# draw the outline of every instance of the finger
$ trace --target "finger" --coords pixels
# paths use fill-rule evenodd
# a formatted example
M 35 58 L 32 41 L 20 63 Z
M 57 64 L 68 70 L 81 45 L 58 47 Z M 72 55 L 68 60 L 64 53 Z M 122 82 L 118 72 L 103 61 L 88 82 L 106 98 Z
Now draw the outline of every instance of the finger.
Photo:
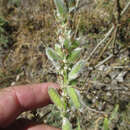
M 62 129 L 52 127 L 47 125 L 40 124 L 38 125 L 34 125 L 27 128 L 26 130 L 60 130 Z
M 52 127 L 44 124 L 36 124 L 36 123 L 26 119 L 19 119 L 17 120 L 12 124 L 6 128 L 6 130 L 10 130 L 14 129 L 19 130 L 60 130 L 62 129 Z M 5 130 L 4 128 L 3 130 Z
M 48 87 L 50 86 L 58 88 L 58 86 L 57 84 L 49 83 L 45 83 L 41 84 L 31 85 L 21 86 L 13 87 L 9 87 L 0 91 L 0 126 L 4 127 L 8 125 L 14 120 L 15 120 L 18 115 L 22 112 L 26 110 L 32 109 L 35 108 L 44 106 L 50 103 L 51 102 L 48 93 Z

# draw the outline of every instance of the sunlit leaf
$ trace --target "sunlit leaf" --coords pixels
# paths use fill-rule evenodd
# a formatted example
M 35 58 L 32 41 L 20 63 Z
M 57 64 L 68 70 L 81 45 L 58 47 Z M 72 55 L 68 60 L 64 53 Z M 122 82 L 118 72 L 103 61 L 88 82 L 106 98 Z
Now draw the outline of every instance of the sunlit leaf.
M 68 87 L 67 90 L 67 92 L 73 103 L 75 107 L 75 108 L 79 109 L 81 106 L 80 101 L 78 95 L 79 94 L 77 94 L 75 89 L 71 87 Z
M 80 61 L 76 63 L 73 67 L 71 71 L 68 75 L 68 80 L 70 81 L 76 79 L 79 75 L 79 74 L 84 66 L 85 62 L 82 60 L 80 60 Z
M 65 6 L 64 0 L 54 0 L 54 2 L 58 11 L 61 16 L 66 15 L 67 11 L 66 4 Z
M 74 49 L 68 58 L 68 62 L 71 63 L 75 62 L 78 58 L 79 60 L 81 49 L 82 48 L 78 48 Z
M 68 119 L 64 117 L 63 119 L 62 130 L 72 130 L 72 126 Z
M 65 110 L 66 108 L 66 104 L 62 99 L 58 93 L 54 88 L 49 87 L 48 90 L 49 95 L 54 104 L 60 109 Z
M 103 129 L 105 130 L 109 130 L 109 122 L 108 118 L 105 118 L 104 120 Z

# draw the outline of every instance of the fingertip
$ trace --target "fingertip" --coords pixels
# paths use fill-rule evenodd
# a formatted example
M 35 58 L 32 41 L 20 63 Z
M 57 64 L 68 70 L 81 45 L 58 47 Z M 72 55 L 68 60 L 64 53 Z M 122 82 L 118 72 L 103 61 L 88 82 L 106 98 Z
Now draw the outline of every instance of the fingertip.
M 40 83 L 42 84 L 25 85 L 11 87 L 4 89 L 0 92 L 0 115 L 1 113 L 0 120 L 0 126 L 8 125 L 23 111 L 32 109 L 40 107 L 42 107 L 51 103 L 51 101 L 48 94 L 48 87 L 60 88 L 59 87 L 57 84 L 53 83 Z
M 48 125 L 40 124 L 36 125 L 36 124 L 32 126 L 30 126 L 25 130 L 61 130 L 61 129 L 49 126 Z
M 6 130 L 15 130 L 13 129 L 18 130 L 61 130 L 61 129 L 46 125 L 47 124 L 39 124 L 33 121 L 26 119 L 17 119 L 15 122 L 10 125 L 11 126 L 6 127 Z M 5 128 L 1 129 L 0 130 L 5 130 Z
M 23 86 L 15 87 L 16 95 L 19 102 L 19 103 L 23 109 L 24 110 L 35 109 L 33 108 L 42 107 L 48 105 L 50 102 L 51 104 L 51 101 L 48 94 L 48 87 L 60 88 L 59 87 L 57 84 L 53 83 L 41 83 L 39 84 L 35 84 Z

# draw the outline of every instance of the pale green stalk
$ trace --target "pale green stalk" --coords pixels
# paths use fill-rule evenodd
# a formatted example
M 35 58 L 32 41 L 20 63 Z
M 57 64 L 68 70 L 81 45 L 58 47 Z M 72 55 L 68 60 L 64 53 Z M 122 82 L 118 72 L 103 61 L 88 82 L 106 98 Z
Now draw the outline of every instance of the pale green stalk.
M 73 15 L 75 14 L 69 12 L 72 7 L 68 7 L 65 5 L 72 5 L 72 3 L 65 3 L 64 0 L 54 0 L 57 10 L 57 14 L 56 18 L 58 25 L 59 23 L 57 33 L 59 41 L 59 44 L 55 44 L 55 50 L 51 48 L 47 48 L 46 51 L 46 53 L 48 57 L 52 62 L 56 69 L 58 76 L 59 83 L 62 91 L 59 96 L 58 92 L 55 89 L 51 88 L 48 90 L 49 92 L 50 97 L 56 106 L 59 108 L 61 116 L 63 119 L 62 130 L 72 130 L 72 125 L 69 120 L 67 116 L 68 112 L 70 111 L 74 113 L 80 110 L 81 106 L 80 100 L 80 96 L 77 93 L 77 91 L 73 86 L 72 82 L 75 81 L 82 69 L 85 63 L 84 60 L 82 60 L 78 61 L 80 56 L 81 48 L 79 48 L 79 45 L 77 40 L 72 38 L 74 33 L 72 30 L 70 25 L 68 23 L 73 21 Z M 77 124 L 78 124 L 77 128 L 79 129 L 80 127 L 79 118 L 77 118 Z M 79 0 L 73 6 L 74 9 L 79 4 Z M 74 2 L 72 1 L 71 0 L 67 2 Z M 74 111 L 73 109 L 74 107 Z

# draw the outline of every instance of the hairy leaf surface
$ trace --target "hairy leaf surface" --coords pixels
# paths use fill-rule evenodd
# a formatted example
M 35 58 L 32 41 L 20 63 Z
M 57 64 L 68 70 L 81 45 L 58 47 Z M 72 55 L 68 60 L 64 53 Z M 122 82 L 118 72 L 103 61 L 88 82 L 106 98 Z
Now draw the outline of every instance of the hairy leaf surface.
M 75 64 L 72 69 L 68 76 L 68 80 L 70 81 L 76 79 L 79 75 L 79 74 L 84 66 L 84 64 L 85 64 L 83 60 L 81 60 Z
M 60 68 L 60 61 L 63 59 L 51 48 L 47 48 L 46 50 L 46 54 L 49 59 L 50 60 L 51 60 L 54 66 L 58 69 Z
M 55 50 L 60 57 L 62 58 L 63 56 L 63 52 L 60 45 L 59 44 L 55 44 Z
M 78 95 L 75 90 L 75 88 L 69 87 L 67 89 L 68 94 L 72 101 L 76 109 L 79 109 L 81 106 L 79 98 L 81 97 L 78 97 Z
M 48 92 L 51 99 L 56 106 L 60 109 L 65 110 L 66 108 L 66 104 L 61 98 L 57 91 L 55 89 L 50 87 L 49 89 L 48 87 Z

